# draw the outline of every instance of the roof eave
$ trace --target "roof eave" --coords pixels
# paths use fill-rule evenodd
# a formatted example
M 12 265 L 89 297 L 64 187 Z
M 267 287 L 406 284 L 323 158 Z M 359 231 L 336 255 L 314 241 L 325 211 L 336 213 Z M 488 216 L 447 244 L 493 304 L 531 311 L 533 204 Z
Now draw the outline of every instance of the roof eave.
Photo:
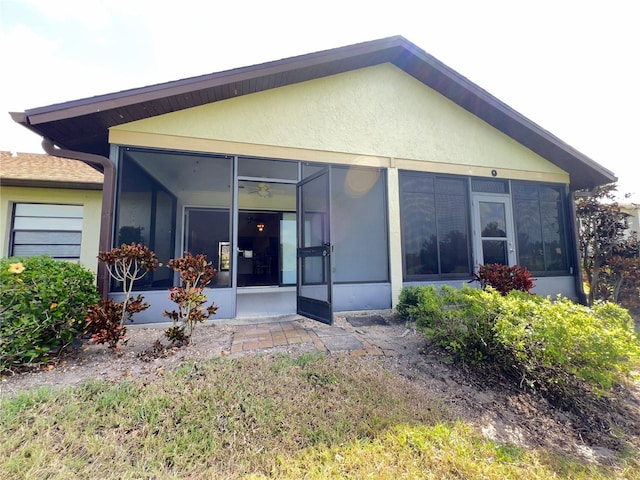
M 75 136 L 61 135 L 53 140 L 62 148 L 93 153 L 108 151 L 107 131 L 109 127 L 156 115 L 148 111 L 160 107 L 152 102 L 174 100 L 177 105 L 172 105 L 170 111 L 186 109 L 203 103 L 188 104 L 201 93 L 218 88 L 228 88 L 227 97 L 205 101 L 209 103 L 254 92 L 234 89 L 253 81 L 269 80 L 266 84 L 255 88 L 259 91 L 387 62 L 392 63 L 412 76 L 531 150 L 569 173 L 571 190 L 588 189 L 617 180 L 613 173 L 565 143 L 475 84 L 404 38 L 396 36 L 348 46 L 200 76 L 37 108 L 11 114 L 14 120 L 45 138 L 54 137 L 62 122 L 83 117 L 95 117 L 93 125 L 84 134 Z M 105 126 L 98 131 L 95 121 Z
M 3 178 L 1 183 L 3 187 L 18 187 L 41 188 L 69 189 L 72 190 L 102 190 L 102 183 L 94 182 L 62 181 L 51 180 L 29 179 L 7 178 Z

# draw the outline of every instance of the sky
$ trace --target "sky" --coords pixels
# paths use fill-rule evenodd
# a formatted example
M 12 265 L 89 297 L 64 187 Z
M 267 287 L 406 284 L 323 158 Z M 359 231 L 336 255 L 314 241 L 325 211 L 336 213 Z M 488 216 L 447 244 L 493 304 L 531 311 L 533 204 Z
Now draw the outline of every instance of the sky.
M 237 2 L 213 0 L 182 0 L 176 3 L 151 0 L 0 0 L 0 62 L 2 73 L 0 96 L 0 151 L 41 152 L 40 137 L 13 122 L 7 113 L 230 69 L 396 35 L 404 37 L 565 142 L 613 172 L 619 178 L 618 189 L 621 201 L 640 202 L 640 153 L 636 143 L 640 132 L 640 31 L 635 0 L 529 0 L 393 1 L 325 0 L 317 3 L 294 0 L 244 0 Z M 623 194 L 633 193 L 624 201 Z

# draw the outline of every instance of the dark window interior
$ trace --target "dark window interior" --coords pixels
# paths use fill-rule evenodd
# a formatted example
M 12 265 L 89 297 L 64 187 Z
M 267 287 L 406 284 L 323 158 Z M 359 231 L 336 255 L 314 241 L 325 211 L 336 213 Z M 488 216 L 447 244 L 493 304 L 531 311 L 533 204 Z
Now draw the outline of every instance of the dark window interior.
M 400 172 L 401 223 L 404 258 L 404 272 L 406 280 L 418 280 L 435 276 L 453 278 L 470 276 L 471 268 L 468 186 L 466 178 L 459 178 L 439 176 L 418 172 L 405 172 Z
M 241 211 L 238 215 L 238 236 L 237 283 L 238 287 L 278 285 L 281 283 L 280 273 L 281 257 L 281 230 L 280 225 L 282 217 L 282 212 L 254 211 Z
M 568 271 L 569 262 L 566 221 L 566 205 L 563 185 L 542 185 L 529 182 L 512 182 L 514 214 L 518 245 L 519 265 L 526 267 L 532 272 L 545 273 L 551 272 L 564 273 Z
M 125 152 L 120 169 L 120 187 L 118 199 L 116 230 L 114 240 L 114 247 L 122 244 L 139 243 L 146 245 L 156 253 L 160 262 L 166 264 L 173 255 L 175 242 L 174 238 L 175 228 L 176 197 L 136 162 Z M 173 273 L 167 268 L 159 268 L 154 272 L 149 272 L 135 284 L 134 289 L 160 289 L 172 286 L 173 282 Z M 112 288 L 119 291 L 119 286 L 115 284 Z
M 229 245 L 230 231 L 230 225 L 229 210 L 223 209 L 187 208 L 186 212 L 185 227 L 185 244 L 189 252 L 194 255 L 205 254 L 208 260 L 217 271 L 209 286 L 214 287 L 230 287 L 230 273 L 228 262 L 225 262 L 223 249 Z M 224 257 L 221 262 L 221 252 Z

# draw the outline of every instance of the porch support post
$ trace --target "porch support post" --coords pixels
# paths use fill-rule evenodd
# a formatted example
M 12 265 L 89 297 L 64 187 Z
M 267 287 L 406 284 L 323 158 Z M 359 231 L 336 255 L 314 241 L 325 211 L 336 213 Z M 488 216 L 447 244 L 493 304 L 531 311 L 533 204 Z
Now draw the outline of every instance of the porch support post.
M 575 191 L 571 191 L 568 196 L 571 231 L 571 240 L 573 249 L 572 256 L 572 261 L 574 265 L 574 269 L 573 275 L 575 282 L 576 295 L 577 295 L 579 303 L 583 305 L 588 305 L 587 299 L 587 295 L 584 289 L 584 276 L 582 270 L 582 260 L 581 258 L 579 232 L 580 227 L 577 216 L 576 209 L 576 198 Z
M 401 231 L 400 208 L 399 181 L 398 171 L 395 166 L 391 166 L 387 171 L 387 199 L 388 211 L 389 233 L 389 261 L 392 303 L 393 309 L 397 306 L 401 289 L 403 285 Z

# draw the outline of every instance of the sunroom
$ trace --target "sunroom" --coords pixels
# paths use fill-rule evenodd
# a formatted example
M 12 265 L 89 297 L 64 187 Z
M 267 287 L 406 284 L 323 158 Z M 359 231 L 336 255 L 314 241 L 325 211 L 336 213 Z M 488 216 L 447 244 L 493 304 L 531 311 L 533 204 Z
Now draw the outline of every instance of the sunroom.
M 526 266 L 535 274 L 538 294 L 578 297 L 582 294 L 572 202 L 574 191 L 615 181 L 614 175 L 403 38 L 394 37 L 223 72 L 14 113 L 14 119 L 44 137 L 43 146 L 48 153 L 84 161 L 105 172 L 100 251 L 122 243 L 141 242 L 152 248 L 163 263 L 186 252 L 205 253 L 218 272 L 208 294 L 220 307 L 215 318 L 226 319 L 297 313 L 330 323 L 334 312 L 393 308 L 403 286 L 424 283 L 461 285 L 469 281 L 480 264 L 497 263 Z M 138 322 L 161 322 L 163 310 L 170 307 L 167 289 L 178 281 L 169 269 L 162 267 L 136 285 L 152 307 L 138 316 Z M 119 296 L 103 269 L 97 276 L 103 295 Z
M 383 309 L 391 308 L 385 175 L 382 169 L 238 156 L 126 147 L 120 149 L 116 199 L 114 244 L 143 243 L 153 250 L 163 265 L 183 252 L 203 253 L 217 270 L 209 295 L 219 306 L 217 318 L 272 316 L 295 313 L 297 304 L 306 304 L 310 316 L 327 316 L 325 304 L 330 302 L 337 310 Z M 143 292 L 151 307 L 138 321 L 157 321 L 162 318 L 162 311 L 170 307 L 166 290 L 175 284 L 173 272 L 166 267 L 149 273 L 137 283 L 136 290 Z M 302 262 L 300 295 L 297 295 L 297 261 Z M 298 239 L 310 251 L 301 258 L 297 256 Z M 120 298 L 117 285 L 111 285 L 111 297 Z M 297 189 L 301 209 L 298 217 Z M 298 231 L 298 220 L 304 226 Z M 317 246 L 319 255 L 312 255 Z

